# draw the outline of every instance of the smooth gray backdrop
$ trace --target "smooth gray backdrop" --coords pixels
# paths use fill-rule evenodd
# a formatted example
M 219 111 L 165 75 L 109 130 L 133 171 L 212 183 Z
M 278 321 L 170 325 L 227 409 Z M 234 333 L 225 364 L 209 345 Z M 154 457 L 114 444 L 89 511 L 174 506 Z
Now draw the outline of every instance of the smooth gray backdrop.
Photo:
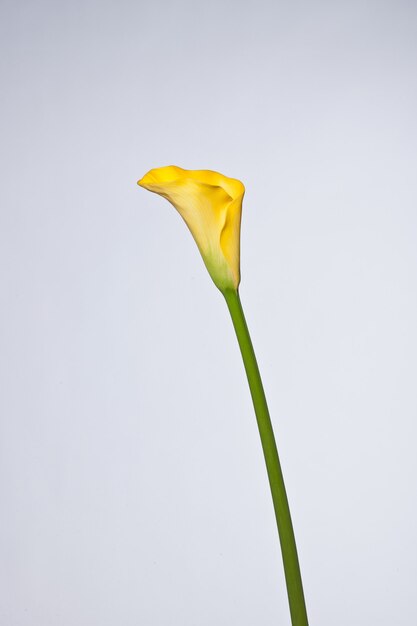
M 1 0 L 0 37 L 1 88 L 0 339 L 0 625 L 15 626 L 288 626 L 290 622 L 273 513 L 253 411 L 232 327 L 222 298 L 210 280 L 187 229 L 171 205 L 135 185 L 149 168 L 168 164 L 214 169 L 243 180 L 247 188 L 242 225 L 242 296 L 266 388 L 289 493 L 312 626 L 410 626 L 417 623 L 416 586 L 417 280 L 417 3 L 410 1 L 195 1 Z

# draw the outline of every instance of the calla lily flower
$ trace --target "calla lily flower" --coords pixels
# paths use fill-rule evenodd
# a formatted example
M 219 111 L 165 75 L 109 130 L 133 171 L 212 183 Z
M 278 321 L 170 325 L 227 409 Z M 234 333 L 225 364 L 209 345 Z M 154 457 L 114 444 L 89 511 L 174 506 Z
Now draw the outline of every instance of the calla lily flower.
M 186 223 L 199 249 L 208 271 L 216 286 L 224 293 L 229 289 L 237 291 L 240 280 L 240 231 L 242 202 L 245 190 L 243 183 L 236 179 L 227 177 L 215 171 L 203 170 L 186 170 L 176 166 L 168 166 L 150 170 L 138 183 L 141 187 L 165 197 L 178 211 Z
M 166 198 L 178 211 L 186 223 L 194 238 L 213 281 L 223 294 L 230 313 L 244 363 L 259 429 L 271 491 L 281 548 L 291 616 L 292 626 L 308 626 L 308 621 L 294 532 L 279 458 L 271 420 L 261 378 L 238 290 L 240 279 L 240 229 L 242 204 L 245 188 L 240 181 L 210 170 L 186 170 L 173 165 L 150 170 L 137 184 Z

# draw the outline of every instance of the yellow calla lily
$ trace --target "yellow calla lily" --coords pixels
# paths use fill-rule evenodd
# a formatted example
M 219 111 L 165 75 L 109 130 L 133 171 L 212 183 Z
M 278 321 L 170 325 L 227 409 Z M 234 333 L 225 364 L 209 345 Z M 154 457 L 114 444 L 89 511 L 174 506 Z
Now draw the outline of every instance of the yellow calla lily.
M 240 230 L 242 203 L 245 190 L 244 186 L 239 180 L 227 177 L 217 172 L 206 170 L 186 170 L 176 166 L 168 166 L 150 170 L 138 183 L 141 187 L 165 197 L 177 210 L 185 221 L 195 240 L 211 277 L 218 288 L 223 292 L 229 289 L 237 290 L 240 280 Z
M 280 540 L 292 626 L 308 626 L 308 619 L 292 521 L 272 424 L 254 349 L 246 322 L 238 290 L 240 279 L 240 230 L 242 203 L 245 190 L 244 185 L 238 180 L 227 177 L 217 172 L 205 170 L 187 170 L 174 166 L 151 169 L 137 184 L 164 197 L 178 210 L 194 238 L 213 281 L 223 294 L 232 319 L 246 371 L 263 449 Z

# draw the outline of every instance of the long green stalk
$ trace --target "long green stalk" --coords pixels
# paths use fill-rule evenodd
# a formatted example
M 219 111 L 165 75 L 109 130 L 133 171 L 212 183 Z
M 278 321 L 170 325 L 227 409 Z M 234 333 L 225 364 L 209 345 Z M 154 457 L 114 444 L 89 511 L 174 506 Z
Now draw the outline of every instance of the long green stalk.
M 287 496 L 273 430 L 262 382 L 250 336 L 244 315 L 238 291 L 227 290 L 224 294 L 231 316 L 236 333 L 242 356 L 247 376 L 254 407 L 264 454 L 279 534 L 292 623 L 293 626 L 308 626 L 308 621 L 296 545 Z

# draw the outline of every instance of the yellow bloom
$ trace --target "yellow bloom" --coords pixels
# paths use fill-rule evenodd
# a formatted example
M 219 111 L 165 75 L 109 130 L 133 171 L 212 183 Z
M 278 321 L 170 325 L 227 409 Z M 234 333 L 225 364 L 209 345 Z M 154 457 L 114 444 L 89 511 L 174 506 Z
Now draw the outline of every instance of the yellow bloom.
M 242 202 L 245 190 L 244 186 L 240 181 L 210 170 L 187 170 L 174 166 L 168 166 L 150 170 L 137 184 L 166 198 L 177 210 L 185 221 L 195 240 L 208 270 L 216 286 L 223 292 L 228 289 L 237 290 L 240 280 L 240 229 Z

